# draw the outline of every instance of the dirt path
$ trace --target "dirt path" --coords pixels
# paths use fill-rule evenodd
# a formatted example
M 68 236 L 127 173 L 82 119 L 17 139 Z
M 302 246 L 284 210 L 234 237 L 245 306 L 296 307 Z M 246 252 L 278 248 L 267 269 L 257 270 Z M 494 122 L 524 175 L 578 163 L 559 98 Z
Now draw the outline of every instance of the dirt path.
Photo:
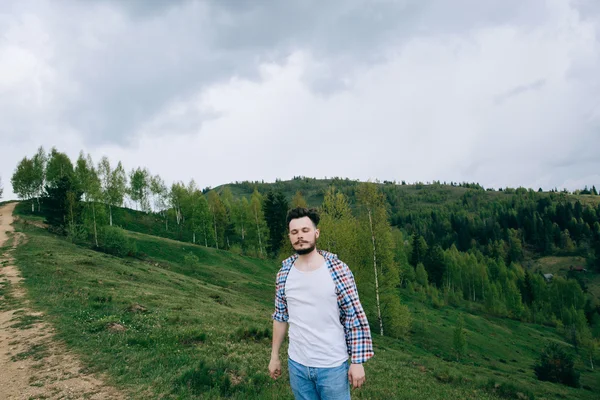
M 12 226 L 15 203 L 0 206 L 0 254 L 0 282 L 0 396 L 1 400 L 18 399 L 85 399 L 110 400 L 122 399 L 126 397 L 114 389 L 105 385 L 97 378 L 82 372 L 82 366 L 74 356 L 68 352 L 64 345 L 53 339 L 53 328 L 44 322 L 44 314 L 32 311 L 25 296 L 26 292 L 21 283 L 22 279 L 18 270 L 13 264 L 12 252 L 17 245 L 26 239 L 24 235 L 14 231 Z M 12 238 L 12 246 L 8 249 L 1 249 Z

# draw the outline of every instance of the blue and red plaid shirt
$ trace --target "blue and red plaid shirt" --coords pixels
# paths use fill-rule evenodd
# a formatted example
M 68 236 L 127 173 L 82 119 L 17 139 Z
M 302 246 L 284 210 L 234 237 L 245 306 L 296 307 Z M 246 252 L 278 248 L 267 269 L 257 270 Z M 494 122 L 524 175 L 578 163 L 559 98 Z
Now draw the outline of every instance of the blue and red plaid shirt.
M 317 251 L 325 258 L 328 269 L 335 283 L 340 322 L 344 329 L 348 352 L 352 363 L 364 363 L 374 355 L 369 324 L 359 299 L 358 293 L 352 272 L 347 265 L 340 260 L 335 254 L 321 250 Z M 276 282 L 275 311 L 271 317 L 275 320 L 281 322 L 288 322 L 289 317 L 285 289 L 285 284 L 291 268 L 299 255 L 295 254 L 282 262 L 282 266 L 277 275 Z

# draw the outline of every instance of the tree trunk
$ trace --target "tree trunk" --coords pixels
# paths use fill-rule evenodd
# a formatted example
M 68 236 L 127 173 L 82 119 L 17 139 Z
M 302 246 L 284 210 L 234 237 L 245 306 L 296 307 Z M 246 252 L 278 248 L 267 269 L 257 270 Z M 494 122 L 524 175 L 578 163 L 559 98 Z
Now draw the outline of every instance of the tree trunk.
M 31 204 L 32 210 L 31 210 L 33 214 L 35 211 L 35 205 L 33 201 L 32 202 Z
M 214 212 L 213 213 L 214 228 L 215 232 L 215 240 L 216 248 L 219 249 L 218 242 L 217 226 L 216 223 L 216 216 Z
M 258 238 L 259 244 L 259 248 L 261 257 L 263 256 L 262 245 L 261 237 L 260 233 L 260 229 L 259 224 L 258 217 L 256 209 L 255 210 L 255 216 L 257 231 Z
M 41 210 L 40 202 L 40 198 L 39 193 L 37 198 L 38 208 L 38 212 L 42 211 Z
M 376 254 L 375 237 L 373 229 L 373 224 L 371 215 L 371 211 L 369 208 L 368 213 L 369 219 L 372 239 L 373 251 L 374 266 L 375 280 L 376 296 L 376 300 L 380 330 L 380 334 L 383 336 L 384 335 L 380 304 L 379 294 L 378 275 L 376 258 Z
M 484 284 L 484 280 L 482 275 L 482 298 L 484 302 L 485 300 Z
M 99 247 L 98 242 L 97 228 L 96 221 L 95 209 L 95 205 L 96 204 L 92 203 L 93 214 L 94 230 L 95 243 L 96 247 Z
M 196 235 L 194 231 L 193 233 L 193 242 L 195 245 L 196 241 Z
M 112 210 L 112 206 L 113 205 L 109 204 L 109 224 L 112 228 L 113 225 Z

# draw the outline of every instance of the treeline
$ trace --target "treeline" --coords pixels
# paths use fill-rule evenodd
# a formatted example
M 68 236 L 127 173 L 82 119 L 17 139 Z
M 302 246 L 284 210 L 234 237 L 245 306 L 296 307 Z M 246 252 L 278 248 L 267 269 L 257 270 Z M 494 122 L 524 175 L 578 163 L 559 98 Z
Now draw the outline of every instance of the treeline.
M 186 184 L 177 181 L 168 187 L 159 175 L 152 175 L 147 168 L 138 167 L 126 173 L 120 161 L 114 166 L 105 156 L 95 165 L 90 155 L 81 154 L 74 164 L 67 155 L 53 148 L 47 155 L 41 146 L 32 158 L 25 157 L 18 163 L 11 180 L 14 192 L 22 199 L 31 200 L 31 211 L 43 214 L 56 231 L 77 240 L 90 240 L 93 245 L 99 246 L 99 237 L 104 226 L 113 226 L 113 217 L 117 209 L 127 201 L 144 214 L 152 214 L 161 218 L 165 232 L 176 232 L 179 239 L 222 249 L 234 249 L 245 254 L 265 257 L 278 251 L 280 243 L 271 242 L 267 224 L 269 217 L 265 218 L 265 211 L 269 215 L 279 208 L 287 212 L 287 203 L 279 204 L 280 199 L 270 193 L 265 196 L 256 191 L 248 198 L 234 199 L 230 190 L 203 192 L 193 180 Z
M 437 307 L 449 305 L 466 306 L 494 315 L 557 326 L 576 344 L 593 343 L 592 337 L 600 335 L 600 320 L 597 301 L 574 280 L 556 277 L 550 282 L 522 266 L 527 253 L 586 255 L 591 265 L 597 265 L 600 206 L 575 202 L 565 193 L 540 193 L 523 189 L 494 192 L 494 198 L 478 184 L 464 184 L 413 186 L 419 194 L 410 196 L 403 188 L 407 185 L 365 183 L 333 178 L 319 195 L 322 220 L 319 247 L 337 253 L 354 271 L 368 317 L 380 334 L 396 336 L 408 334 L 411 324 L 410 312 L 401 303 L 400 293 L 410 292 Z M 168 187 L 161 178 L 141 166 L 126 173 L 119 161 L 114 167 L 105 156 L 97 165 L 82 152 L 74 165 L 65 154 L 53 149 L 47 155 L 41 147 L 32 158 L 25 157 L 18 165 L 12 178 L 14 191 L 22 198 L 29 199 L 57 230 L 76 240 L 86 241 L 93 246 L 103 246 L 102 232 L 113 224 L 113 213 L 127 198 L 139 212 L 139 218 L 150 215 L 161 223 L 163 232 L 177 232 L 178 239 L 252 256 L 283 259 L 293 252 L 286 233 L 285 216 L 290 208 L 308 204 L 299 190 L 289 202 L 284 192 L 285 184 L 279 181 L 272 186 L 259 182 L 225 186 L 219 190 L 200 189 L 193 180 L 186 184 L 177 181 Z M 296 177 L 293 183 L 305 185 L 310 193 L 311 178 Z M 240 186 L 247 195 L 233 194 Z M 458 188 L 462 194 L 454 200 Z

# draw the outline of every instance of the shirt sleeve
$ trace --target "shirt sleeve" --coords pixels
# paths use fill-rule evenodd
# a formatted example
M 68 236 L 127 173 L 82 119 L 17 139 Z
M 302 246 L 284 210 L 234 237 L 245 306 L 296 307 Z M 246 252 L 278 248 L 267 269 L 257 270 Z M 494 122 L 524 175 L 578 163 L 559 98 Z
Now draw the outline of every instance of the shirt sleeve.
M 345 292 L 342 297 L 342 316 L 344 328 L 345 329 L 349 355 L 351 356 L 351 363 L 358 364 L 365 362 L 374 356 L 373 346 L 369 324 L 367 318 L 360 301 L 353 274 L 349 268 L 344 264 L 343 268 L 344 276 L 341 278 L 344 284 Z
M 283 322 L 288 322 L 289 318 L 287 304 L 286 300 L 284 296 L 284 287 L 285 283 L 282 278 L 282 272 L 278 272 L 276 280 L 275 301 L 275 310 L 272 315 L 272 319 L 276 321 Z

